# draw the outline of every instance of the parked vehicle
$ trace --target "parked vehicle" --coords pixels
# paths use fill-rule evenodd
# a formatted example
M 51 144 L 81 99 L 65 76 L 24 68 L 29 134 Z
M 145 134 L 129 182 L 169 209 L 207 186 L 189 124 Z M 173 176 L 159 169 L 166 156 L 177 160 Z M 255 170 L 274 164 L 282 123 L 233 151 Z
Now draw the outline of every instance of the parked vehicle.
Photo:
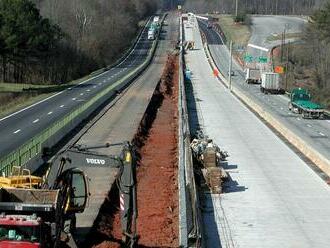
M 148 32 L 148 40 L 154 40 L 155 38 L 155 29 L 149 29 Z
M 87 185 L 88 181 L 83 171 L 76 168 L 70 168 L 64 171 L 65 165 L 64 159 L 58 168 L 56 181 L 51 188 L 46 185 L 36 184 L 43 180 L 29 174 L 18 174 L 13 176 L 1 177 L 0 200 L 0 247 L 20 247 L 43 248 L 57 248 L 64 244 L 72 243 L 71 235 L 75 228 L 75 214 L 84 212 L 89 194 Z M 31 179 L 36 183 L 31 183 Z
M 284 93 L 284 90 L 280 88 L 279 75 L 278 73 L 269 72 L 265 72 L 261 74 L 261 83 L 260 88 L 261 92 L 266 93 L 266 94 L 269 93 L 277 94 Z
M 324 116 L 324 110 L 322 106 L 318 104 L 311 101 L 311 96 L 309 92 L 305 89 L 301 88 L 295 88 L 297 89 L 293 89 L 290 95 L 289 110 L 293 111 L 291 112 L 302 114 L 303 119 L 304 118 L 323 118 Z
M 247 68 L 246 71 L 246 80 L 245 78 L 246 83 L 250 84 L 251 83 L 260 83 L 261 81 L 261 79 L 260 70 L 258 69 Z
M 153 21 L 155 23 L 159 23 L 159 16 L 154 16 Z

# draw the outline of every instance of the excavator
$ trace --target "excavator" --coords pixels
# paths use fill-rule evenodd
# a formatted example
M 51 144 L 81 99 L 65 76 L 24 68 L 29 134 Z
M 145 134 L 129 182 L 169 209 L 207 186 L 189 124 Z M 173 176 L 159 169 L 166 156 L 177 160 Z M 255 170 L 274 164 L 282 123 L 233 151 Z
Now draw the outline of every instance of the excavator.
M 135 247 L 137 238 L 136 229 L 137 208 L 136 203 L 136 163 L 132 147 L 129 142 L 114 144 L 106 144 L 101 146 L 87 147 L 72 147 L 61 152 L 58 156 L 60 163 L 52 165 L 44 177 L 33 176 L 28 169 L 14 166 L 11 175 L 0 177 L 0 247 L 7 248 L 44 248 L 77 247 L 72 235 L 75 231 L 76 213 L 83 213 L 88 203 L 89 192 L 88 177 L 82 169 L 86 166 L 106 166 L 119 169 L 120 173 L 117 179 L 117 183 L 120 190 L 120 196 L 124 201 L 124 208 L 121 213 L 123 240 L 125 247 Z M 90 151 L 98 148 L 109 147 L 119 145 L 123 146 L 121 156 L 109 156 Z

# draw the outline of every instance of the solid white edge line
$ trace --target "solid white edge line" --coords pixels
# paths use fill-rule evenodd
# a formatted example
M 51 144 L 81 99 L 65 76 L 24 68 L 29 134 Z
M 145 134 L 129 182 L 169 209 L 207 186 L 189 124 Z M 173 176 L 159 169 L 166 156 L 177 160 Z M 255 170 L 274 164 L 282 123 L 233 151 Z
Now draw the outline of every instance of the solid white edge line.
M 50 99 L 63 93 L 64 92 L 65 92 L 72 89 L 73 88 L 77 87 L 77 86 L 95 79 L 103 75 L 109 71 L 106 71 L 102 73 L 84 81 L 80 83 L 79 84 L 64 90 L 53 95 L 40 101 L 33 104 L 22 109 L 11 114 L 0 119 L 0 122 L 18 114 L 33 107 L 42 103 L 49 100 Z M 149 19 L 148 23 L 147 23 L 142 31 L 141 35 L 135 44 L 132 50 L 126 57 L 122 62 L 112 68 L 111 69 L 115 68 L 119 66 L 127 60 L 127 59 L 133 52 L 136 48 L 137 44 L 138 44 L 142 37 L 142 34 L 145 30 L 149 23 L 151 19 Z

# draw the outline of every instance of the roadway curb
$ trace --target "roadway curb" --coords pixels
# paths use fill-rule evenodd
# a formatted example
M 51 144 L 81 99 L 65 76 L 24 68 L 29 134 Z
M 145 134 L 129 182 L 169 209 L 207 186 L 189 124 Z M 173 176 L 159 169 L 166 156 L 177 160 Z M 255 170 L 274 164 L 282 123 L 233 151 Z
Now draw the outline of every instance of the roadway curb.
M 263 119 L 278 132 L 286 139 L 295 147 L 309 159 L 319 168 L 329 176 L 330 176 L 330 161 L 313 148 L 311 147 L 303 140 L 286 127 L 284 124 L 279 121 L 272 115 L 265 110 L 258 104 L 240 90 L 232 87 L 232 91 L 237 98 L 253 110 L 258 115 Z M 210 65 L 212 69 L 216 69 L 219 71 L 210 52 L 207 44 L 205 42 L 204 49 L 205 53 L 208 59 Z M 217 77 L 220 82 L 229 88 L 229 84 L 226 78 L 220 72 Z

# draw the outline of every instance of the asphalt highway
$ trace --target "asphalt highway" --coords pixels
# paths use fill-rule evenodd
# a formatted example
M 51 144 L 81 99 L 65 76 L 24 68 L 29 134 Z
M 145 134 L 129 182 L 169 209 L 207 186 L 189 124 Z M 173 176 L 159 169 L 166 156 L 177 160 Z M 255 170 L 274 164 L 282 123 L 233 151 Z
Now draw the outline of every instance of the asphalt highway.
M 132 71 L 144 62 L 153 43 L 147 39 L 147 29 L 145 29 L 136 44 L 129 56 L 118 65 L 99 75 L 85 81 L 77 85 L 55 94 L 48 98 L 19 111 L 0 119 L 0 157 L 6 155 L 19 147 L 55 122 L 59 120 L 82 104 L 90 99 L 98 93 L 102 91 Z
M 289 99 L 283 95 L 273 95 L 269 94 L 267 95 L 260 92 L 260 86 L 251 84 L 249 85 L 245 83 L 245 73 L 239 64 L 235 61 L 233 61 L 234 76 L 232 77 L 233 87 L 237 87 L 243 91 L 244 93 L 271 114 L 302 139 L 326 158 L 330 161 L 330 120 L 320 120 L 302 119 L 301 115 L 295 114 L 289 111 L 288 106 Z M 199 21 L 199 26 L 202 32 L 205 33 L 211 54 L 221 73 L 228 79 L 229 61 L 229 52 L 227 47 L 223 43 L 220 37 L 216 31 L 212 29 L 208 29 L 206 25 L 203 21 Z M 267 37 L 264 34 L 263 37 Z

